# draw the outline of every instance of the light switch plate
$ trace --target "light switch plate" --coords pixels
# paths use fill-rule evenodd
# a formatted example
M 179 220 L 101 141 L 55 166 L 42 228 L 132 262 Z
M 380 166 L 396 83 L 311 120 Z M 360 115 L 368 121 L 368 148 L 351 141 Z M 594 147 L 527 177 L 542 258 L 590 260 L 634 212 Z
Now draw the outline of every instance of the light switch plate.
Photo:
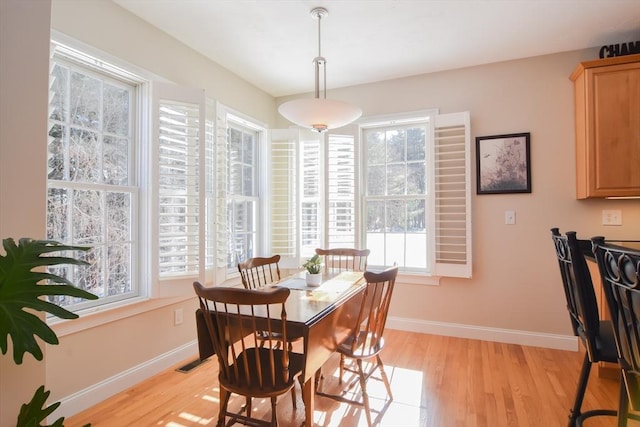
M 618 226 L 622 225 L 622 215 L 621 210 L 602 210 L 602 225 Z
M 513 210 L 506 210 L 505 213 L 505 224 L 508 225 L 515 225 L 516 221 L 516 212 Z

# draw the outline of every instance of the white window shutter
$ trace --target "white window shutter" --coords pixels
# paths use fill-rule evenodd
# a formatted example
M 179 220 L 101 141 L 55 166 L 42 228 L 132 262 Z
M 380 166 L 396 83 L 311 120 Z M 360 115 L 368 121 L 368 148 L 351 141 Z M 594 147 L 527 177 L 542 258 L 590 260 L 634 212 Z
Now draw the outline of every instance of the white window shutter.
M 215 174 L 216 170 L 216 154 L 215 150 L 216 146 L 216 105 L 214 100 L 207 99 L 206 104 L 205 145 L 205 163 L 204 167 L 205 173 L 205 213 L 204 217 L 205 225 L 205 275 L 204 279 L 206 283 L 212 283 L 215 277 L 216 257 L 216 207 L 216 184 L 217 182 Z
M 231 244 L 228 239 L 229 233 L 227 222 L 227 170 L 228 166 L 227 152 L 227 124 L 226 113 L 219 103 L 216 106 L 215 118 L 216 122 L 216 132 L 214 144 L 215 160 L 215 198 L 216 202 L 215 213 L 216 245 L 215 266 L 215 274 L 214 283 L 220 283 L 226 280 L 227 272 L 227 254 L 231 247 Z
M 470 120 L 468 112 L 462 112 L 435 116 L 433 153 L 434 172 L 432 190 L 434 194 L 433 237 L 435 246 L 433 275 L 437 276 L 470 278 L 472 273 L 471 216 L 471 165 Z
M 193 280 L 203 280 L 205 256 L 204 242 L 205 238 L 204 216 L 205 208 L 205 176 L 202 159 L 205 159 L 205 99 L 203 90 L 184 88 L 166 84 L 155 83 L 153 95 L 153 107 L 154 126 L 152 140 L 153 169 L 151 182 L 154 190 L 151 209 L 155 214 L 151 243 L 155 260 L 151 262 L 154 280 L 166 281 L 169 286 L 159 286 L 159 296 L 182 295 L 193 292 L 191 286 Z
M 356 165 L 356 154 L 354 137 L 350 135 L 329 135 L 327 143 L 327 163 L 326 182 L 327 188 L 326 193 L 327 201 L 326 206 L 327 216 L 326 225 L 327 229 L 326 244 L 329 248 L 357 247 L 357 217 L 356 178 L 357 174 Z
M 298 243 L 299 235 L 298 184 L 299 132 L 295 129 L 272 129 L 270 133 L 271 177 L 270 209 L 271 215 L 271 254 L 279 254 L 281 258 L 281 266 L 293 268 L 299 266 L 299 250 Z
M 316 133 L 300 141 L 301 152 L 300 191 L 301 202 L 300 207 L 300 245 L 301 257 L 307 259 L 315 255 L 315 249 L 323 246 L 324 212 L 323 208 L 324 190 L 323 180 L 324 168 L 324 151 L 321 137 Z

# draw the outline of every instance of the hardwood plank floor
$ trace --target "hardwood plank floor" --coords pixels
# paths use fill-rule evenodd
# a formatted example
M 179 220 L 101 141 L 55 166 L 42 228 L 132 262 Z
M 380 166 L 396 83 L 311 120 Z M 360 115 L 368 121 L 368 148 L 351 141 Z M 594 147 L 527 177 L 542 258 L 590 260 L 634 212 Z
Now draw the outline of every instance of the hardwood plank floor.
M 373 413 L 380 426 L 408 427 L 531 427 L 566 426 L 584 353 L 422 334 L 387 329 L 385 333 L 386 343 L 382 356 L 394 395 L 393 402 L 385 401 L 386 391 L 381 381 L 369 380 L 368 387 Z M 90 422 L 94 427 L 155 426 L 179 427 L 215 426 L 218 412 L 217 361 L 211 359 L 186 374 L 170 369 L 83 412 L 65 420 L 66 427 L 82 426 Z M 316 397 L 315 418 L 316 426 L 338 426 L 345 427 L 366 426 L 366 419 L 363 410 L 322 397 Z M 583 410 L 598 408 L 617 408 L 619 386 L 615 380 L 597 377 L 597 370 L 593 368 Z M 289 392 L 278 401 L 278 418 L 281 426 L 300 426 L 304 419 L 304 407 L 298 390 L 298 409 L 294 411 Z M 323 391 L 335 393 L 339 390 L 337 382 L 338 356 L 334 356 L 324 367 Z M 585 427 L 614 427 L 616 423 L 614 417 L 598 417 L 585 421 Z M 269 402 L 254 400 L 254 413 L 266 420 L 269 416 Z M 238 409 L 244 400 L 233 396 L 230 406 Z M 360 390 L 356 385 L 348 395 L 352 396 Z M 630 422 L 629 426 L 640 427 L 640 422 Z

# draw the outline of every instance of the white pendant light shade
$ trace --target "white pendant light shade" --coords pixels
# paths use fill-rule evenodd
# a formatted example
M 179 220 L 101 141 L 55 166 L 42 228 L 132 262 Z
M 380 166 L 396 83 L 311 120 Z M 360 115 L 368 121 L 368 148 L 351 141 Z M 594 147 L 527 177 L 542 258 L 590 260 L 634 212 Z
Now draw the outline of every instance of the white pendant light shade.
M 300 126 L 320 132 L 330 129 L 342 127 L 358 119 L 362 114 L 362 109 L 342 101 L 320 98 L 311 98 L 309 99 L 301 99 L 289 101 L 279 106 L 278 110 L 280 114 L 288 120 Z
M 345 102 L 334 100 L 326 99 L 326 60 L 321 54 L 321 20 L 329 14 L 325 8 L 319 7 L 311 10 L 311 16 L 318 21 L 318 55 L 313 61 L 315 69 L 315 98 L 294 100 L 285 103 L 279 106 L 278 110 L 281 115 L 290 121 L 302 127 L 311 129 L 318 132 L 323 132 L 327 130 L 344 126 L 358 119 L 363 114 L 361 109 Z M 322 91 L 323 96 L 319 97 Z

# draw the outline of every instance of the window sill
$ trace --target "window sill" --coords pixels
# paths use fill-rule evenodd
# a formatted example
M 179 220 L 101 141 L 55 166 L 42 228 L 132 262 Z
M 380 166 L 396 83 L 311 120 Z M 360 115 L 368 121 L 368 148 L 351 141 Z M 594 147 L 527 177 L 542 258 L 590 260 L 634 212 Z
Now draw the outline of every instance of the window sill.
M 441 278 L 440 276 L 431 276 L 424 274 L 414 273 L 416 274 L 406 273 L 399 273 L 396 280 L 397 283 L 416 285 L 422 285 L 439 286 Z
M 69 335 L 93 328 L 98 326 L 130 317 L 166 306 L 178 303 L 196 297 L 195 296 L 188 296 L 165 298 L 136 298 L 125 304 L 121 303 L 115 304 L 111 307 L 107 306 L 97 307 L 78 312 L 80 317 L 76 319 L 60 319 L 56 317 L 47 320 L 47 324 L 55 332 L 58 337 Z

